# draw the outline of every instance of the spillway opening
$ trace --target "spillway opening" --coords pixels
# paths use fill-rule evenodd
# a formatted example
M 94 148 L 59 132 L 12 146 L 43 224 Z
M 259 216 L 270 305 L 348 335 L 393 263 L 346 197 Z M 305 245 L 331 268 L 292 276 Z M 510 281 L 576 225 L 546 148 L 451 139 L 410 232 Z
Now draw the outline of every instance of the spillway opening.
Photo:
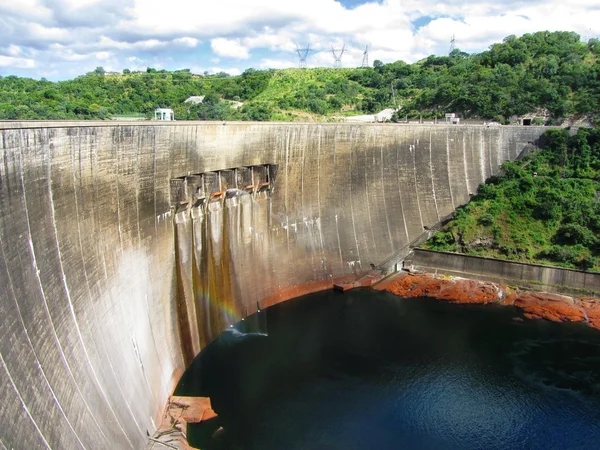
M 273 164 L 258 165 L 230 168 L 195 174 L 191 174 L 171 179 L 170 190 L 171 203 L 178 212 L 192 205 L 196 205 L 206 200 L 221 197 L 229 192 L 230 196 L 238 192 L 244 192 L 252 194 L 266 191 L 271 192 L 275 187 L 275 182 L 277 171 L 277 165 Z
M 178 326 L 184 360 L 187 367 L 198 353 L 222 331 L 258 309 L 257 302 L 241 302 L 242 296 L 259 299 L 264 295 L 260 281 L 261 274 L 260 261 L 252 261 L 254 255 L 268 255 L 271 250 L 269 246 L 271 223 L 271 195 L 275 188 L 277 166 L 270 164 L 240 167 L 189 175 L 171 180 L 171 200 L 174 207 L 174 238 L 176 258 L 177 302 Z

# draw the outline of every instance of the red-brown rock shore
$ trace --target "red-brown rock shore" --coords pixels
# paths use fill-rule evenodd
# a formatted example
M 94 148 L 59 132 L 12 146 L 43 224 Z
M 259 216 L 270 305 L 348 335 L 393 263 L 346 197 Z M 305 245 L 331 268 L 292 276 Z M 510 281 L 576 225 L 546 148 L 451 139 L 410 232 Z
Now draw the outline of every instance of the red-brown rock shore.
M 427 273 L 410 273 L 402 272 L 378 284 L 375 288 L 379 290 L 385 290 L 403 297 L 430 297 L 457 303 L 483 304 L 492 303 L 507 305 L 513 305 L 523 310 L 524 317 L 531 319 L 545 319 L 557 322 L 583 322 L 594 328 L 600 329 L 600 300 L 592 297 L 584 297 L 578 298 L 549 293 L 525 291 L 521 292 L 504 285 L 488 282 L 483 282 L 460 278 L 437 276 Z

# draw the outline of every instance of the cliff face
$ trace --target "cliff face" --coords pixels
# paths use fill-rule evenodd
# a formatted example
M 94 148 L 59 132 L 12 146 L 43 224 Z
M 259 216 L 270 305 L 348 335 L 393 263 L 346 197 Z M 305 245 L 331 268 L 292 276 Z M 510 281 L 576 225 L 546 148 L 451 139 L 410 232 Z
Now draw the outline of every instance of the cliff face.
M 477 281 L 460 278 L 438 277 L 425 273 L 413 274 L 401 273 L 381 283 L 376 288 L 380 290 L 385 290 L 403 297 L 429 297 L 459 303 L 484 304 L 492 303 L 504 305 L 512 305 L 522 310 L 524 318 L 533 319 L 545 319 L 557 322 L 582 322 L 600 330 L 600 300 L 589 297 L 575 298 L 558 294 L 535 292 L 516 292 L 507 286 L 495 283 Z
M 536 141 L 545 129 L 533 127 L 419 126 L 330 124 L 326 125 L 258 123 L 99 123 L 0 123 L 0 347 L 0 418 L 2 443 L 8 448 L 141 448 L 160 420 L 170 389 L 191 357 L 228 325 L 264 306 L 307 292 L 332 287 L 334 280 L 355 278 L 386 259 L 469 199 L 469 195 L 506 160 L 515 158 L 528 143 Z M 271 165 L 274 170 L 268 193 L 260 190 L 260 181 L 245 178 L 246 169 Z M 174 178 L 191 186 L 199 179 L 203 189 L 183 198 L 171 192 Z

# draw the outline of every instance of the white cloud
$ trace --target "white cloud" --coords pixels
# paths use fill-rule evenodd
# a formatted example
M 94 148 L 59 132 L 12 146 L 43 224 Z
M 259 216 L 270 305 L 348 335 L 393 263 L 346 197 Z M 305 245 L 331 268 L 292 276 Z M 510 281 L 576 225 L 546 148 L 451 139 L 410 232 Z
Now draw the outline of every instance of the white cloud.
M 94 5 L 101 4 L 103 0 L 63 0 L 59 2 L 67 7 L 74 9 L 83 9 Z
M 32 23 L 29 27 L 29 31 L 32 37 L 48 41 L 64 41 L 68 38 L 70 33 L 67 29 L 55 27 L 47 27 L 43 25 L 36 23 Z
M 204 34 L 208 36 L 235 31 L 238 27 L 249 22 L 268 22 L 273 19 L 301 17 L 306 8 L 318 7 L 320 2 L 331 4 L 335 4 L 334 0 L 308 0 L 308 2 L 297 2 L 266 0 L 254 0 L 250 2 L 242 2 L 238 0 L 222 0 L 211 3 L 209 7 L 203 2 L 190 2 L 186 0 L 171 0 L 167 3 L 163 0 L 136 0 L 131 10 L 134 17 L 123 24 L 126 28 L 142 33 L 151 32 L 161 34 L 177 32 L 196 33 L 200 30 Z
M 270 30 L 267 26 L 267 29 L 263 31 L 244 38 L 242 41 L 245 46 L 251 49 L 254 48 L 268 48 L 271 50 L 295 51 L 295 46 L 292 33 L 284 29 L 277 32 Z
M 149 50 L 159 48 L 163 48 L 168 45 L 168 41 L 163 41 L 156 39 L 151 39 L 141 40 L 136 42 L 132 42 L 116 41 L 110 38 L 102 35 L 97 45 L 98 48 L 107 49 L 130 50 Z
M 26 18 L 30 20 L 47 21 L 51 19 L 52 13 L 51 9 L 40 3 L 39 0 L 28 0 L 10 1 L 0 1 L 0 11 L 2 16 L 9 17 Z
M 58 49 L 54 54 L 54 60 L 69 62 L 73 62 L 84 61 L 90 58 L 90 55 L 85 54 L 77 53 L 71 49 L 62 48 L 64 49 Z
M 214 52 L 218 55 L 222 57 L 226 57 L 242 59 L 248 59 L 249 57 L 248 49 L 242 45 L 239 39 L 234 40 L 225 38 L 216 38 L 211 40 L 211 47 Z
M 75 63 L 84 61 L 95 58 L 98 59 L 107 59 L 109 55 L 107 52 L 87 53 L 83 53 L 76 51 L 65 44 L 57 43 L 49 44 L 49 52 L 52 56 L 51 61 L 48 63 L 53 66 L 59 67 L 63 63 Z M 83 68 L 79 74 L 86 72 Z M 103 58 L 105 53 L 108 54 Z M 47 74 L 49 72 L 43 72 Z
M 15 67 L 23 69 L 30 69 L 35 67 L 35 62 L 33 59 L 25 58 L 19 58 L 7 56 L 0 55 L 0 67 Z
M 95 58 L 102 61 L 104 60 L 108 60 L 112 55 L 112 53 L 104 51 L 103 52 L 99 52 L 95 54 Z
M 148 40 L 142 41 L 135 43 L 132 47 L 144 49 L 152 49 L 160 47 L 164 47 L 166 44 L 166 42 L 156 39 L 150 39 Z
M 125 42 L 119 42 L 112 39 L 106 36 L 101 36 L 97 44 L 98 48 L 111 49 L 128 49 L 134 47 L 130 44 Z
M 567 30 L 578 30 L 583 36 L 585 33 L 585 24 L 592 23 L 598 24 L 600 20 L 600 11 L 573 11 L 556 3 L 552 5 L 540 5 L 516 9 L 503 14 L 486 16 L 470 15 L 461 19 L 439 18 L 432 21 L 416 33 L 422 40 L 420 47 L 432 50 L 448 47 L 450 36 L 456 35 L 456 46 L 470 52 L 483 50 L 493 43 L 501 41 L 505 37 L 512 34 L 521 35 L 525 33 L 546 30 L 552 31 Z M 596 32 L 588 30 L 589 35 L 600 35 L 600 27 L 596 24 Z
M 248 3 L 237 0 L 221 0 L 209 4 L 179 0 L 0 0 L 0 53 L 6 55 L 2 65 L 2 74 L 14 72 L 39 77 L 43 68 L 48 73 L 85 73 L 94 60 L 113 67 L 125 68 L 132 64 L 173 69 L 193 66 L 200 60 L 216 66 L 229 65 L 229 58 L 240 60 L 237 68 L 228 71 L 243 71 L 246 67 L 275 68 L 297 66 L 296 46 L 310 45 L 314 51 L 309 57 L 309 66 L 332 66 L 331 44 L 337 48 L 346 45 L 342 66 L 360 66 L 363 49 L 368 45 L 371 64 L 376 58 L 388 63 L 398 59 L 412 62 L 432 53 L 443 54 L 448 51 L 450 37 L 455 34 L 457 47 L 467 52 L 481 51 L 508 35 L 547 30 L 575 31 L 588 38 L 600 36 L 600 2 L 596 0 L 505 0 L 501 2 L 489 0 L 371 0 L 351 9 L 345 8 L 342 2 L 334 0 L 305 0 L 301 2 L 280 0 L 254 0 Z
M 200 42 L 198 39 L 191 37 L 184 37 L 180 38 L 177 38 L 172 41 L 176 44 L 181 45 L 192 48 L 196 47 Z
M 19 56 L 22 52 L 21 47 L 20 47 L 16 45 L 10 45 L 7 50 L 8 55 L 15 56 Z

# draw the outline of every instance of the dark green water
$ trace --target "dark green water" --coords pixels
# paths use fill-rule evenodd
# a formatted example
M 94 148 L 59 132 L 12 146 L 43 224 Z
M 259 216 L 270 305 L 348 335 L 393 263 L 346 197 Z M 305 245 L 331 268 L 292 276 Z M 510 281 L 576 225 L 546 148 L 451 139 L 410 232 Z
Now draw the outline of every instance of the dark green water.
M 205 449 L 499 449 L 600 449 L 600 332 L 581 325 L 515 320 L 521 313 L 511 307 L 450 304 L 429 299 L 402 299 L 392 295 L 365 289 L 341 294 L 330 291 L 307 296 L 272 307 L 226 331 L 197 357 L 180 382 L 175 394 L 210 396 L 219 419 L 195 427 L 189 442 Z M 210 437 L 219 425 L 224 429 Z

